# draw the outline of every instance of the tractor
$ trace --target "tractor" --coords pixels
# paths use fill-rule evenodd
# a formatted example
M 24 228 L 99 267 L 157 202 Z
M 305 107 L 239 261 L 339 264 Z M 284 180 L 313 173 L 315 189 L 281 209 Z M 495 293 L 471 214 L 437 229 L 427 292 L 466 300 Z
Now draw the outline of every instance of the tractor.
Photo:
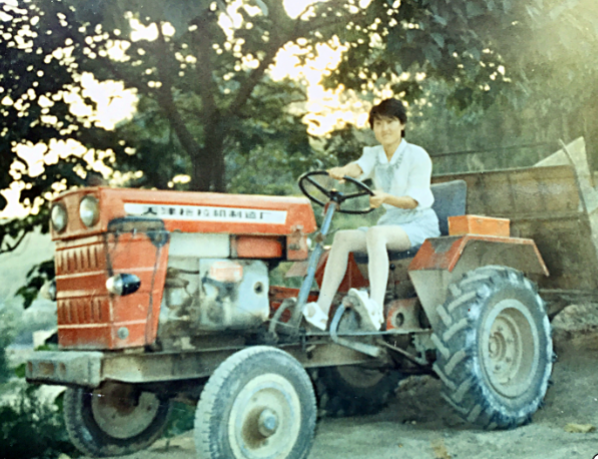
M 533 280 L 548 276 L 548 270 L 532 238 L 510 237 L 509 219 L 467 214 L 467 181 L 462 178 L 439 180 L 432 187 L 442 235 L 408 251 L 389 254 L 390 272 L 385 307 L 385 323 L 380 331 L 364 331 L 358 314 L 342 299 L 350 288 L 367 288 L 367 254 L 352 254 L 325 333 L 306 327 L 301 315 L 306 302 L 315 300 L 327 258 L 324 244 L 335 213 L 367 213 L 370 209 L 358 203 L 373 192 L 363 183 L 347 177 L 344 188 L 329 185 L 325 170 L 305 173 L 298 183 L 306 198 L 91 187 L 64 192 L 51 202 L 51 232 L 56 245 L 55 279 L 46 291 L 57 303 L 59 350 L 37 352 L 26 363 L 27 380 L 33 383 L 65 385 L 64 416 L 70 439 L 83 454 L 95 457 L 125 455 L 146 448 L 162 435 L 174 400 L 197 404 L 194 433 L 198 458 L 259 458 L 296 459 L 309 457 L 318 412 L 336 416 L 376 412 L 384 406 L 402 378 L 412 374 L 430 374 L 442 380 L 444 398 L 466 421 L 486 429 L 512 428 L 527 422 L 543 402 L 554 362 L 550 326 L 545 306 Z M 270 285 L 269 274 L 279 263 L 294 262 L 288 273 L 304 276 L 300 288 Z M 325 210 L 319 231 L 311 202 Z

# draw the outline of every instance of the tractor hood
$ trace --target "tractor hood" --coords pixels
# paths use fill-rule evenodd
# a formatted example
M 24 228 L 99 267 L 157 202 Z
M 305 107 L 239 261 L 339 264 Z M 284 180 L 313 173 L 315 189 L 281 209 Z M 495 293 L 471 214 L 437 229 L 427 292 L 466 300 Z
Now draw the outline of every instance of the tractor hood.
M 52 203 L 52 240 L 60 240 L 106 232 L 111 221 L 128 217 L 138 219 L 163 220 L 166 231 L 189 233 L 223 233 L 241 235 L 289 235 L 299 232 L 305 234 L 312 233 L 316 228 L 315 218 L 310 203 L 306 198 L 251 195 L 238 195 L 219 193 L 168 191 L 97 187 L 68 191 L 58 196 Z M 53 223 L 58 218 L 64 222 L 64 226 L 58 230 L 60 225 Z

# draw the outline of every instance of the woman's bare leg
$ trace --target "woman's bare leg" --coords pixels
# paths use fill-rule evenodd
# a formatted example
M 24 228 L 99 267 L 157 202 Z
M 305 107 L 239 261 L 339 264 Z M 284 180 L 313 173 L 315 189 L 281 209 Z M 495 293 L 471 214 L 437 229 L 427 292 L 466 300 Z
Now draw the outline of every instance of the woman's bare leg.
M 411 243 L 407 234 L 400 226 L 374 226 L 369 228 L 366 234 L 366 240 L 368 256 L 368 269 L 370 288 L 370 298 L 375 301 L 377 305 L 383 307 L 388 280 L 389 263 L 388 250 L 406 250 L 411 247 Z
M 324 313 L 328 315 L 329 310 L 335 295 L 344 277 L 347 267 L 349 253 L 355 251 L 361 251 L 365 252 L 367 248 L 366 237 L 366 232 L 359 230 L 341 230 L 335 234 L 333 243 L 328 257 L 321 288 L 317 303 Z

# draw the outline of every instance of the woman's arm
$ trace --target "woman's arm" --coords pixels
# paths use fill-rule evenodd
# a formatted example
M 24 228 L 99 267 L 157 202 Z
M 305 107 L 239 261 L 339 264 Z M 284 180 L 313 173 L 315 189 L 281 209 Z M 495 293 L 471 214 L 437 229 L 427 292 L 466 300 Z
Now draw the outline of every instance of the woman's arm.
M 418 205 L 418 201 L 409 196 L 404 196 L 400 197 L 394 196 L 390 194 L 380 190 L 376 190 L 374 196 L 370 196 L 370 206 L 374 208 L 378 208 L 383 204 L 388 204 L 399 208 L 406 209 L 415 209 Z
M 385 204 L 404 209 L 414 209 L 421 205 L 423 207 L 430 207 L 433 202 L 433 197 L 430 187 L 432 168 L 432 163 L 427 153 L 422 149 L 417 148 L 421 150 L 414 160 L 408 174 L 408 185 L 405 195 L 399 197 L 392 195 L 381 190 L 375 192 L 375 196 L 370 197 L 370 205 L 375 208 Z
M 336 167 L 332 168 L 327 171 L 331 177 L 337 180 L 342 180 L 343 176 L 348 176 L 354 178 L 361 176 L 363 172 L 361 167 L 357 163 L 353 162 L 341 167 Z

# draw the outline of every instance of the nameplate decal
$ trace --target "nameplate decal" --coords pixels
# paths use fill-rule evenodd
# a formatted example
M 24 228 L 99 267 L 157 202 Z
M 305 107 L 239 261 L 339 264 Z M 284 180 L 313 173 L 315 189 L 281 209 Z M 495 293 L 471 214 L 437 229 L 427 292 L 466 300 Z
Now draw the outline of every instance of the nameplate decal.
M 155 217 L 163 219 L 197 221 L 258 223 L 269 224 L 285 224 L 287 215 L 287 211 L 280 211 L 257 209 L 204 206 L 172 205 L 144 204 L 133 203 L 125 203 L 124 207 L 126 214 L 130 216 L 147 217 Z

